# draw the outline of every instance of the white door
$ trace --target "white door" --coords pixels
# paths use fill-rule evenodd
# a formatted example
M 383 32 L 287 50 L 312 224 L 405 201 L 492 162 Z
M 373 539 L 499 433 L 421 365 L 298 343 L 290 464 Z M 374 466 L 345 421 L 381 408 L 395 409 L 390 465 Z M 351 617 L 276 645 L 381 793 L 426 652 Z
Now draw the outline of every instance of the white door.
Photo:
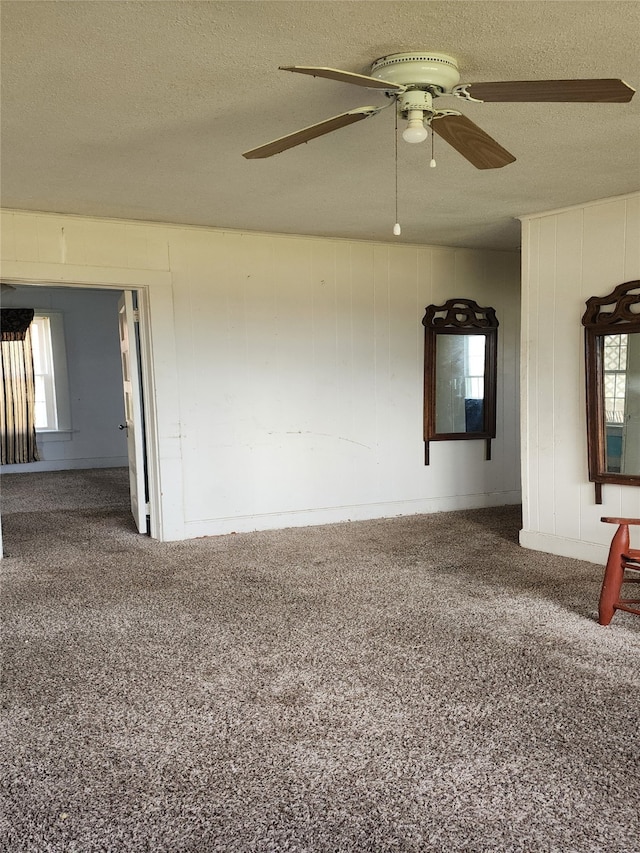
M 138 358 L 136 331 L 136 312 L 133 306 L 133 295 L 131 291 L 125 291 L 119 302 L 119 329 L 124 395 L 125 424 L 121 425 L 127 432 L 131 508 L 136 525 L 140 533 L 147 533 L 147 513 L 144 444 L 140 376 Z

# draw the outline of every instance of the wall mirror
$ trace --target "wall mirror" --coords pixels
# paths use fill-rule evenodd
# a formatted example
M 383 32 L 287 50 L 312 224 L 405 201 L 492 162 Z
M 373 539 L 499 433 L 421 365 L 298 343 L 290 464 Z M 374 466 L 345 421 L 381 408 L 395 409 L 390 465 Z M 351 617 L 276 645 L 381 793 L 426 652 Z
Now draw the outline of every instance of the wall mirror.
M 608 296 L 589 298 L 582 320 L 585 331 L 586 386 L 589 480 L 595 483 L 596 503 L 602 503 L 602 483 L 640 485 L 640 281 L 635 280 L 618 285 Z
M 427 307 L 422 323 L 425 329 L 424 416 L 425 464 L 429 464 L 429 441 L 484 439 L 486 443 L 486 459 L 491 459 L 491 439 L 495 437 L 496 415 L 497 337 L 498 322 L 493 308 L 480 306 L 471 299 L 450 299 L 441 306 L 433 305 Z

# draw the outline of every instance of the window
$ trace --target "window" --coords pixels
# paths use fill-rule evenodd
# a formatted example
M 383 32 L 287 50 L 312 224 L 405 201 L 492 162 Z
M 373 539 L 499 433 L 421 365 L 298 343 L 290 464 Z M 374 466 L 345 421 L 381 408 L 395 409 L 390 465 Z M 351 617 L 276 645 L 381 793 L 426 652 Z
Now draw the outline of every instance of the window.
M 32 346 L 34 363 L 35 393 L 35 425 L 38 432 L 63 431 L 70 429 L 69 397 L 62 315 L 53 312 L 47 313 L 36 311 L 31 327 Z
M 614 473 L 621 473 L 625 450 L 625 432 L 624 428 L 628 350 L 628 334 L 610 334 L 604 336 L 604 404 L 606 447 L 606 459 L 607 471 Z
M 484 399 L 485 394 L 484 387 L 485 361 L 485 339 L 484 335 L 470 335 L 465 338 L 465 397 L 468 399 Z
M 604 335 L 604 398 L 605 420 L 606 424 L 622 424 L 624 420 L 626 389 L 627 356 L 628 348 L 628 335 L 623 334 Z
M 37 430 L 56 430 L 58 426 L 55 387 L 55 379 L 51 338 L 51 330 L 49 317 L 43 316 L 35 316 L 31 326 L 31 334 L 34 365 L 35 391 L 35 424 Z

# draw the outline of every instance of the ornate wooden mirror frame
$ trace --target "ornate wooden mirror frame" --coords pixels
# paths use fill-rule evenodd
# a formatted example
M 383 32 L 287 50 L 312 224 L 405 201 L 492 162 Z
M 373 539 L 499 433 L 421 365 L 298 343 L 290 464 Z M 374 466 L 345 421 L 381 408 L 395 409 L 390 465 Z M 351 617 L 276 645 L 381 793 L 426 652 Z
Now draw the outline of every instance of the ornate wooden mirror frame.
M 425 329 L 424 394 L 424 423 L 425 465 L 429 465 L 429 441 L 469 440 L 484 439 L 486 443 L 486 460 L 491 459 L 491 440 L 496 434 L 497 332 L 498 324 L 494 308 L 483 308 L 471 299 L 450 299 L 441 306 L 429 305 L 422 321 Z
M 582 318 L 585 331 L 586 395 L 589 480 L 595 483 L 596 503 L 602 504 L 602 483 L 611 483 L 640 486 L 640 280 L 619 284 L 609 296 L 589 298 L 586 303 L 587 308 Z

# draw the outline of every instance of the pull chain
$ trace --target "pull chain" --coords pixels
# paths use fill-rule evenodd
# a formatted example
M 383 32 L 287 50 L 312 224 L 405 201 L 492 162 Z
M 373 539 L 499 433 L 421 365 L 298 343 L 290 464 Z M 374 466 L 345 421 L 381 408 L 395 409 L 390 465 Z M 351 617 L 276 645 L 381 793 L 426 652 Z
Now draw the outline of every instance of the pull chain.
M 430 167 L 435 169 L 436 165 L 436 161 L 434 157 L 434 135 L 433 126 L 431 123 L 430 127 L 431 133 L 431 156 Z
M 395 126 L 394 149 L 395 171 L 395 223 L 393 227 L 393 232 L 394 236 L 400 236 L 401 232 L 401 227 L 398 221 L 398 119 L 397 108 L 395 111 Z

